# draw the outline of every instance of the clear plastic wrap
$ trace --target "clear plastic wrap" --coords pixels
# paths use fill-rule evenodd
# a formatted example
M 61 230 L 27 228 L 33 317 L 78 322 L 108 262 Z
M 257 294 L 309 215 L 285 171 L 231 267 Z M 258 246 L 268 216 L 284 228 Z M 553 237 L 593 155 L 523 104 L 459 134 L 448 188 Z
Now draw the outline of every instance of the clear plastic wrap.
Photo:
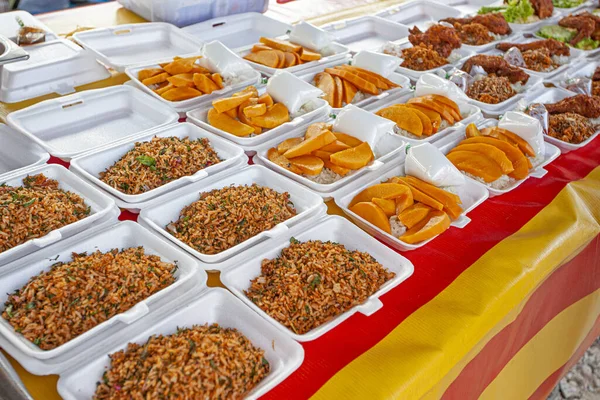
M 524 60 L 522 53 L 519 49 L 515 47 L 511 47 L 508 51 L 505 52 L 503 58 L 511 65 L 523 68 L 527 68 L 527 66 Z
M 211 71 L 219 72 L 224 78 L 231 78 L 235 77 L 242 78 L 246 75 L 252 75 L 252 68 L 236 54 L 218 41 L 213 41 L 205 44 L 202 49 L 202 58 L 197 62 L 202 66 L 209 69 Z
M 522 112 L 508 111 L 503 115 L 498 124 L 499 128 L 505 129 L 516 134 L 529 143 L 533 149 L 536 155 L 545 154 L 545 144 L 543 136 L 542 124 L 538 118 L 535 118 Z M 540 104 L 536 104 L 536 106 L 542 105 Z
M 332 41 L 332 36 L 327 32 L 309 23 L 303 21 L 295 25 L 292 29 L 289 35 L 289 40 L 294 43 L 299 44 L 312 50 L 319 51 L 329 46 Z
M 415 92 L 415 96 L 422 96 L 430 94 L 436 94 L 445 96 L 455 100 L 468 100 L 468 98 L 464 92 L 470 83 L 472 79 L 470 76 L 463 71 L 458 71 L 464 74 L 456 74 L 455 79 L 446 79 L 434 74 L 425 74 L 420 77 L 416 84 Z
M 392 55 L 384 54 L 366 50 L 362 50 L 355 55 L 352 60 L 352 65 L 361 68 L 363 68 L 376 73 L 386 78 L 390 76 L 402 62 L 400 58 Z
M 279 71 L 269 79 L 267 85 L 267 91 L 273 98 L 276 102 L 283 103 L 288 109 L 291 114 L 295 114 L 305 104 L 322 96 L 324 92 L 307 82 L 286 71 Z
M 592 79 L 588 77 L 575 77 L 573 78 L 569 78 L 564 81 L 564 88 L 574 93 L 588 95 L 592 95 Z
M 333 130 L 337 132 L 342 132 L 368 143 L 374 149 L 375 145 L 386 132 L 392 132 L 396 123 L 372 113 L 359 108 L 353 105 L 348 105 L 340 111 L 335 120 Z
M 465 177 L 445 156 L 438 148 L 429 143 L 424 143 L 408 148 L 405 163 L 405 173 L 415 177 L 438 187 L 459 186 L 465 184 Z

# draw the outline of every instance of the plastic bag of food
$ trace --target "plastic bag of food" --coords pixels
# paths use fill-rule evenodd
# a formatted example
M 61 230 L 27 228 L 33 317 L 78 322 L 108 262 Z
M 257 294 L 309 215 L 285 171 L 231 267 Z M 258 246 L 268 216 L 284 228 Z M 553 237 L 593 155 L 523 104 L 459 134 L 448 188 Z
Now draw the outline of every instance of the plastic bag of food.
M 432 94 L 436 94 L 448 97 L 454 100 L 468 100 L 468 99 L 463 90 L 456 83 L 449 79 L 445 79 L 437 75 L 431 74 L 423 74 L 416 83 L 415 96 L 422 96 Z M 465 79 L 463 76 L 461 79 Z
M 445 156 L 438 148 L 429 143 L 424 143 L 408 148 L 405 163 L 405 173 L 415 177 L 438 187 L 459 186 L 465 184 L 465 177 Z
M 318 88 L 286 71 L 279 70 L 267 81 L 267 91 L 272 98 L 277 102 L 284 104 L 288 109 L 291 114 L 295 114 L 303 105 L 322 96 L 323 92 Z
M 464 71 L 458 69 L 454 69 L 447 77 L 447 80 L 455 84 L 463 93 L 466 92 L 470 85 L 475 81 L 474 74 L 472 75 Z M 478 66 L 473 68 L 473 72 L 477 70 Z
M 198 64 L 208 69 L 212 72 L 218 72 L 225 78 L 230 78 L 233 76 L 239 76 L 252 71 L 252 69 L 246 62 L 233 52 L 218 41 L 214 41 L 205 44 L 202 49 L 202 58 L 198 59 Z
M 549 130 L 549 114 L 544 104 L 540 103 L 536 103 L 529 105 L 526 109 L 526 113 L 530 116 L 536 119 L 540 124 L 543 132 L 547 134 Z
M 400 58 L 391 55 L 365 50 L 361 50 L 352 58 L 352 65 L 361 68 L 374 72 L 386 78 L 400 65 L 402 61 Z
M 310 49 L 311 50 L 319 51 L 328 46 L 332 40 L 332 36 L 327 32 L 309 23 L 303 21 L 295 25 L 292 29 L 289 35 L 289 41 L 301 45 Z
M 503 58 L 510 64 L 514 66 L 525 68 L 527 68 L 527 66 L 524 60 L 523 56 L 521 52 L 518 48 L 514 47 L 512 47 L 507 51 L 506 51 Z
M 45 42 L 46 33 L 43 29 L 34 27 L 29 27 L 25 25 L 21 18 L 16 17 L 17 22 L 20 27 L 17 33 L 16 38 L 17 45 L 22 46 L 37 44 Z
M 578 77 L 574 78 L 569 78 L 563 82 L 561 86 L 562 86 L 568 90 L 578 94 L 592 95 L 592 79 L 585 77 Z
M 504 114 L 498 123 L 498 127 L 507 130 L 516 134 L 528 142 L 528 143 L 533 149 L 536 155 L 544 154 L 545 150 L 545 144 L 543 134 L 542 124 L 538 117 L 544 118 L 544 114 L 547 121 L 547 112 L 545 108 L 542 104 L 536 104 L 529 108 L 530 115 L 521 112 L 509 111 Z M 531 115 L 532 109 L 536 115 L 536 118 Z M 542 114 L 537 114 L 537 112 L 546 112 Z M 538 106 L 544 107 L 542 111 Z
M 340 111 L 335 120 L 333 128 L 334 132 L 342 132 L 368 143 L 373 150 L 376 144 L 382 136 L 387 134 L 387 132 L 393 132 L 395 124 L 394 122 L 352 105 L 348 105 Z

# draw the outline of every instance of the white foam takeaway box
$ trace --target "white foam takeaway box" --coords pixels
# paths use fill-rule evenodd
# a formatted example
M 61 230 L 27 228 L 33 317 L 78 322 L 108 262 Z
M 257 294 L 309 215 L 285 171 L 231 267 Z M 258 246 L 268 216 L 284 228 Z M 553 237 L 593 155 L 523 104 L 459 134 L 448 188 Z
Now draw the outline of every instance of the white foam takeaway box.
M 396 41 L 408 37 L 408 27 L 388 19 L 375 16 L 363 16 L 359 17 L 335 22 L 321 26 L 322 29 L 331 33 L 337 42 L 347 46 L 351 51 L 356 52 L 363 50 L 377 50 L 385 43 L 391 41 Z
M 221 273 L 221 280 L 238 298 L 272 324 L 279 330 L 294 339 L 303 342 L 314 340 L 331 330 L 357 312 L 369 317 L 384 306 L 379 297 L 399 285 L 413 274 L 414 268 L 411 262 L 396 252 L 371 237 L 358 227 L 341 216 L 324 216 L 311 222 L 313 226 L 304 226 L 295 230 L 289 234 L 278 238 L 271 243 L 256 247 L 253 253 L 248 255 L 230 268 Z M 284 326 L 252 302 L 243 292 L 250 287 L 250 281 L 261 274 L 261 264 L 264 259 L 274 259 L 280 256 L 282 250 L 290 245 L 290 237 L 303 242 L 311 240 L 330 241 L 344 245 L 349 250 L 355 250 L 369 253 L 385 268 L 395 273 L 396 276 L 384 284 L 362 304 L 355 306 L 306 333 L 298 334 Z
M 2 177 L 18 173 L 29 168 L 46 163 L 49 159 L 50 155 L 35 143 L 4 124 L 0 124 L 0 183 L 2 183 Z
M 161 102 L 148 96 L 138 89 L 125 85 L 90 90 L 59 98 L 44 101 L 21 110 L 10 113 L 7 118 L 8 124 L 37 143 L 52 155 L 66 161 L 90 151 L 143 134 L 150 130 L 177 122 L 179 116 L 175 111 L 163 106 Z
M 152 23 L 129 24 L 78 32 L 73 35 L 74 39 L 85 48 L 90 50 L 100 62 L 120 72 L 124 71 L 126 67 L 156 60 L 178 56 L 194 55 L 199 52 L 202 42 L 171 24 L 159 22 Z
M 262 166 L 253 165 L 243 167 L 231 172 L 188 185 L 162 197 L 160 202 L 142 210 L 138 218 L 138 222 L 163 236 L 205 263 L 203 267 L 208 270 L 222 270 L 221 262 L 237 254 L 243 254 L 248 251 L 252 251 L 253 246 L 263 242 L 271 242 L 275 238 L 286 235 L 291 227 L 323 210 L 325 206 L 319 196 L 302 186 Z M 271 229 L 260 233 L 228 249 L 216 254 L 205 254 L 193 248 L 167 231 L 167 226 L 177 221 L 183 208 L 198 200 L 200 193 L 231 186 L 251 185 L 255 183 L 264 187 L 268 187 L 282 193 L 286 192 L 290 194 L 290 199 L 296 210 L 297 214 L 291 218 L 278 224 Z
M 427 0 L 416 0 L 393 6 L 383 10 L 375 14 L 376 16 L 403 24 L 411 28 L 416 26 L 423 31 L 431 24 L 445 18 L 457 18 L 461 16 L 462 12 L 453 7 L 436 2 Z
M 21 244 L 0 253 L 0 266 L 39 250 L 63 239 L 72 236 L 85 230 L 94 225 L 118 215 L 118 210 L 113 200 L 62 166 L 53 164 L 40 165 L 11 174 L 3 175 L 1 183 L 14 187 L 22 186 L 24 177 L 43 174 L 48 178 L 58 181 L 60 189 L 72 192 L 81 196 L 90 208 L 90 212 L 88 216 L 75 222 L 54 230 L 41 237 L 29 240 Z
M 66 360 L 70 359 L 75 363 L 81 352 L 93 353 L 93 344 L 116 335 L 123 329 L 149 313 L 153 309 L 177 299 L 182 294 L 194 286 L 206 286 L 207 277 L 205 272 L 198 266 L 198 262 L 183 251 L 136 223 L 129 221 L 125 221 L 98 229 L 89 230 L 66 241 L 58 243 L 32 255 L 4 266 L 0 271 L 1 276 L 0 285 L 2 292 L 1 299 L 4 303 L 9 295 L 25 285 L 32 277 L 49 270 L 56 262 L 71 262 L 73 253 L 86 253 L 90 254 L 96 251 L 107 252 L 116 249 L 143 247 L 146 253 L 159 256 L 162 261 L 176 264 L 175 282 L 138 303 L 127 310 L 101 323 L 84 333 L 51 350 L 43 350 L 15 331 L 13 327 L 4 318 L 0 319 L 0 343 L 4 349 L 16 359 L 30 372 L 43 375 L 60 372 L 73 366 Z

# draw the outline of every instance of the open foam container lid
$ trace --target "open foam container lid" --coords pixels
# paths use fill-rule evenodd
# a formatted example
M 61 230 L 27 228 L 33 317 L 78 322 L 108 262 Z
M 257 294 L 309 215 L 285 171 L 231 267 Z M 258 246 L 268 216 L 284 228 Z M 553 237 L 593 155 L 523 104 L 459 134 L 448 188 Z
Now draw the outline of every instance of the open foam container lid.
M 218 40 L 230 49 L 236 51 L 258 42 L 261 37 L 277 37 L 286 34 L 293 26 L 256 12 L 249 13 L 237 14 L 216 18 L 182 28 L 183 31 L 205 42 L 214 40 Z
M 426 0 L 417 0 L 394 6 L 388 8 L 375 14 L 376 16 L 394 21 L 408 26 L 411 28 L 416 25 L 419 29 L 423 30 L 427 28 L 429 22 L 436 22 L 441 19 L 455 17 L 460 17 L 462 13 L 458 10 L 452 7 L 437 2 Z
M 357 52 L 361 50 L 377 50 L 384 44 L 389 41 L 395 41 L 409 36 L 408 27 L 388 19 L 387 20 L 376 16 L 363 16 L 360 17 L 336 22 L 321 26 L 322 29 L 331 33 L 334 37 L 336 41 L 349 47 L 351 51 Z
M 22 20 L 25 26 L 39 28 L 50 34 L 50 35 L 46 37 L 46 41 L 48 41 L 56 38 L 55 33 L 46 25 L 29 13 L 29 12 L 21 10 L 0 13 L 0 35 L 5 36 L 16 43 L 17 34 L 20 28 L 18 21 L 18 18 Z
M 176 333 L 179 328 L 190 328 L 194 325 L 200 325 L 217 323 L 223 328 L 234 328 L 249 339 L 253 345 L 265 351 L 264 356 L 270 364 L 270 371 L 244 398 L 248 400 L 255 400 L 279 384 L 301 365 L 304 359 L 304 351 L 301 345 L 284 333 L 277 329 L 246 306 L 227 290 L 220 288 L 211 288 L 201 291 L 196 290 L 183 295 L 176 302 L 165 306 L 141 319 L 129 330 L 116 334 L 111 342 L 105 341 L 102 351 L 87 359 L 84 363 L 61 374 L 58 384 L 58 391 L 64 400 L 82 400 L 92 398 L 96 389 L 96 385 L 110 364 L 109 355 L 125 348 L 131 342 L 143 344 L 153 335 L 161 334 L 168 335 Z
M 192 55 L 199 52 L 202 42 L 171 24 L 158 22 L 152 23 L 130 24 L 79 32 L 74 34 L 74 39 L 85 48 L 91 50 L 101 62 L 120 72 L 124 71 L 126 67 L 169 57 Z
M 100 64 L 96 60 L 92 54 L 68 40 L 58 39 L 35 45 L 29 46 L 26 49 L 30 59 L 4 65 L 0 69 L 0 101 L 12 103 L 34 98 L 44 95 L 54 93 L 62 95 L 74 92 L 76 87 L 110 77 L 110 73 Z
M 179 116 L 175 111 L 163 106 L 161 102 L 130 86 L 122 85 L 94 90 L 89 90 L 60 98 L 48 100 L 9 114 L 7 120 L 9 125 L 32 139 L 54 156 L 67 160 L 116 142 L 143 134 L 149 130 L 177 122 Z
M 44 164 L 49 159 L 50 155 L 39 146 L 31 140 L 20 134 L 4 124 L 0 124 L 0 157 L 0 183 L 3 182 L 2 177 L 14 174 L 37 165 Z

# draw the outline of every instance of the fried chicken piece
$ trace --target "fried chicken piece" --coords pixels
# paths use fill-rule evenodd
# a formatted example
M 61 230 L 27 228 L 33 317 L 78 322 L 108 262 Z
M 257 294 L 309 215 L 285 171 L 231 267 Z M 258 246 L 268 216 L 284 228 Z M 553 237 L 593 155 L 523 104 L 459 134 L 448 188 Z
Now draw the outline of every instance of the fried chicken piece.
M 479 54 L 468 59 L 462 66 L 462 70 L 469 74 L 474 66 L 479 66 L 484 69 L 487 74 L 494 74 L 501 77 L 507 77 L 511 83 L 521 82 L 521 83 L 526 84 L 530 76 L 520 68 L 510 65 L 502 56 L 494 56 Z
M 453 25 L 457 23 L 464 24 L 477 23 L 482 25 L 486 27 L 491 33 L 499 35 L 508 35 L 512 33 L 512 30 L 507 22 L 501 13 L 488 13 L 490 14 L 477 15 L 472 17 L 464 18 L 448 18 L 440 20 L 440 22 L 447 22 Z
M 600 117 L 600 97 L 592 96 L 588 96 L 583 94 L 579 94 L 574 96 L 566 98 L 558 102 L 550 104 L 544 104 L 547 110 L 551 114 L 575 113 L 587 118 L 596 118 Z
M 569 112 L 550 116 L 549 117 L 549 124 L 548 135 L 558 139 L 569 143 L 578 144 L 586 140 L 595 133 L 594 127 L 588 119 L 578 114 Z
M 489 34 L 489 30 L 484 26 L 478 23 L 474 23 L 465 24 L 455 23 L 454 27 L 458 33 L 461 40 L 463 44 L 472 45 L 483 45 L 491 42 L 495 39 Z
M 582 40 L 588 38 L 596 40 L 600 37 L 600 18 L 588 12 L 584 12 L 579 14 L 567 16 L 559 20 L 558 24 L 563 27 L 568 28 L 572 28 L 577 30 L 577 34 L 569 43 L 574 46 Z
M 544 48 L 539 48 L 541 49 L 530 50 L 522 53 L 525 63 L 528 69 L 533 70 L 539 72 L 547 72 L 553 70 L 557 66 L 551 58 L 549 50 Z
M 441 56 L 445 58 L 449 56 L 453 49 L 457 49 L 461 47 L 461 42 L 457 32 L 453 28 L 438 24 L 429 27 L 426 32 L 421 32 L 419 28 L 415 26 L 408 31 L 410 32 L 409 39 L 410 43 L 414 46 L 422 44 L 430 46 Z
M 469 87 L 466 92 L 467 96 L 473 99 L 489 104 L 498 104 L 516 95 L 516 93 L 510 84 L 509 80 L 505 77 L 487 76 L 474 82 Z
M 592 80 L 595 81 L 600 81 L 600 66 L 596 68 L 594 73 L 592 77 Z
M 403 50 L 402 56 L 404 60 L 401 65 L 403 67 L 418 71 L 425 71 L 448 64 L 447 58 L 442 57 L 434 50 L 432 46 L 418 45 Z
M 553 13 L 554 7 L 552 0 L 530 0 L 532 5 L 534 9 L 535 14 L 541 19 L 545 19 L 551 17 Z
M 570 56 L 570 47 L 566 44 L 557 40 L 553 39 L 544 39 L 542 40 L 538 40 L 527 43 L 515 43 L 503 42 L 496 45 L 496 48 L 504 52 L 508 51 L 510 48 L 514 47 L 518 48 L 522 52 L 530 50 L 544 49 L 548 49 L 551 55 Z

